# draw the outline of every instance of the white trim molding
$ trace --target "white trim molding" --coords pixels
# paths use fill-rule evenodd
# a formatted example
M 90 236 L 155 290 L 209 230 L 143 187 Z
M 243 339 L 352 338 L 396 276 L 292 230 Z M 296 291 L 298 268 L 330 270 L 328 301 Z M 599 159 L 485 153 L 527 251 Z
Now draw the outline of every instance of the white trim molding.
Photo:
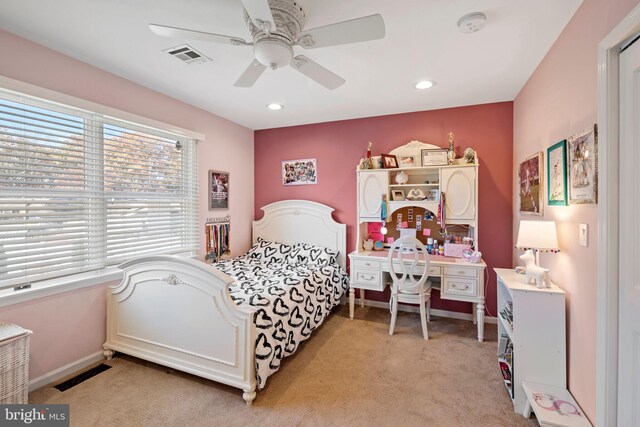
M 106 269 L 66 276 L 34 283 L 31 288 L 15 291 L 11 289 L 7 289 L 0 291 L 0 308 L 28 301 L 62 293 L 121 280 L 123 276 L 122 271 L 115 267 L 111 267 Z
M 619 46 L 640 29 L 640 5 L 632 10 L 598 45 L 598 104 L 599 144 L 598 163 L 599 177 L 598 232 L 597 321 L 596 364 L 596 427 L 616 426 L 617 422 L 618 333 L 618 265 L 619 261 L 618 244 L 619 181 L 618 177 L 619 163 Z
M 102 351 L 98 351 L 76 361 L 70 363 L 55 370 L 33 379 L 29 383 L 29 393 L 59 380 L 81 370 L 104 360 L 104 356 Z

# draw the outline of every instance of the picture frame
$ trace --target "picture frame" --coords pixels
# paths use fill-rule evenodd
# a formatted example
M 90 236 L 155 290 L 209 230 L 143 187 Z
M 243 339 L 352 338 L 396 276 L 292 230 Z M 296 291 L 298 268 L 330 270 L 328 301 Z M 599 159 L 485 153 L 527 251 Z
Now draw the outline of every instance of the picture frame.
M 431 166 L 441 166 L 448 165 L 448 156 L 447 158 L 448 149 L 445 148 L 441 149 L 421 149 L 421 163 L 422 167 Z
M 567 140 L 567 167 L 569 187 L 568 190 L 568 198 L 569 204 L 584 204 L 597 203 L 598 172 L 597 165 L 597 125 L 593 125 L 592 127 L 574 135 Z
M 567 140 L 565 139 L 547 148 L 547 203 L 551 206 L 567 206 L 568 202 L 567 163 Z
M 519 164 L 518 173 L 518 182 L 520 205 L 519 210 L 521 214 L 543 216 L 544 204 L 544 196 L 543 175 L 544 171 L 543 164 L 544 157 L 543 152 L 537 152 Z
M 210 170 L 208 171 L 209 193 L 209 210 L 229 209 L 229 173 L 220 171 Z
M 398 159 L 398 163 L 400 168 L 408 168 L 417 167 L 418 165 L 417 159 L 416 157 L 418 156 L 399 156 Z
M 317 158 L 308 158 L 306 159 L 286 160 L 282 161 L 282 182 L 284 186 L 310 185 L 317 184 L 318 180 Z
M 398 168 L 398 161 L 395 155 L 387 154 L 381 154 L 382 160 L 383 168 L 388 169 Z
M 393 189 L 391 190 L 392 194 L 392 200 L 395 201 L 404 201 L 405 199 L 405 194 L 404 190 Z

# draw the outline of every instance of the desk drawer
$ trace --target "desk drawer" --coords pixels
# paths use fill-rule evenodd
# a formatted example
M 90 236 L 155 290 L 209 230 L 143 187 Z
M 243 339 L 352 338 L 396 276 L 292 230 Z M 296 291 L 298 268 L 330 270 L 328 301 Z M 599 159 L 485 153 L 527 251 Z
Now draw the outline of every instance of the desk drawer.
M 474 279 L 459 278 L 451 277 L 445 277 L 443 282 L 441 291 L 443 295 L 449 294 L 454 295 L 475 296 L 477 295 L 478 281 Z
M 444 269 L 444 276 L 455 276 L 462 277 L 477 278 L 478 269 L 469 267 L 445 266 Z
M 353 281 L 352 286 L 357 288 L 361 288 L 375 290 L 383 290 L 384 288 L 382 284 L 382 275 L 381 271 L 377 270 L 367 269 L 353 269 Z
M 430 266 L 429 272 L 429 276 L 441 276 L 442 274 L 442 267 L 440 266 Z
M 372 260 L 354 259 L 351 264 L 352 268 L 361 269 L 373 269 L 380 270 L 381 268 L 381 261 L 377 260 Z M 383 261 L 386 262 L 386 259 Z

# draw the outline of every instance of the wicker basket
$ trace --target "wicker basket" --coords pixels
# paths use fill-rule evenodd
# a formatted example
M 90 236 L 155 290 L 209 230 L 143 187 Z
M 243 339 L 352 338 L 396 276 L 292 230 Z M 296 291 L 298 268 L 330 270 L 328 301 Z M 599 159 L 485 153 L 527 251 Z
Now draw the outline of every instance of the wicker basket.
M 0 404 L 24 404 L 28 403 L 29 367 L 29 353 L 30 339 L 32 332 L 10 323 L 0 322 Z

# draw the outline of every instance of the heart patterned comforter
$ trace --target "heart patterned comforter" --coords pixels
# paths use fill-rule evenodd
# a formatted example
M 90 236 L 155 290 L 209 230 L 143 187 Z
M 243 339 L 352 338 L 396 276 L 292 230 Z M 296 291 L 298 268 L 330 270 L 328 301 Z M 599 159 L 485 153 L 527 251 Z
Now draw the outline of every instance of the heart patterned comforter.
M 257 385 L 259 389 L 263 388 L 268 377 L 279 369 L 282 359 L 294 353 L 301 342 L 309 338 L 313 330 L 318 327 L 338 303 L 348 287 L 348 276 L 337 264 L 323 265 L 300 263 L 266 263 L 248 256 L 243 256 L 230 260 L 221 261 L 212 265 L 236 280 L 229 288 L 231 298 L 236 304 L 256 309 L 254 321 L 257 329 L 257 337 L 255 351 Z

